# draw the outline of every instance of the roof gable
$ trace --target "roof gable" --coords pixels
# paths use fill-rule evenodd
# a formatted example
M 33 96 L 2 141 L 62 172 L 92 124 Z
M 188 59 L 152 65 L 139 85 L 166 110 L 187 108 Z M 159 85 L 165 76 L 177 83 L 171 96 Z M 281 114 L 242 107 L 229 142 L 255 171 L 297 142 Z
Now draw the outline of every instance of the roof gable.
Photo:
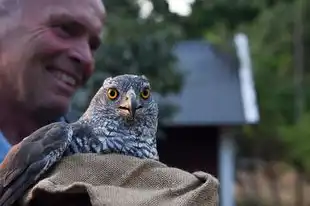
M 176 45 L 173 51 L 178 60 L 176 66 L 185 73 L 185 80 L 182 91 L 179 94 L 170 96 L 164 99 L 179 106 L 179 111 L 172 120 L 171 124 L 182 125 L 188 125 L 233 124 L 242 124 L 246 122 L 242 98 L 238 64 L 234 60 L 231 56 L 218 52 L 210 43 L 203 41 L 182 41 Z

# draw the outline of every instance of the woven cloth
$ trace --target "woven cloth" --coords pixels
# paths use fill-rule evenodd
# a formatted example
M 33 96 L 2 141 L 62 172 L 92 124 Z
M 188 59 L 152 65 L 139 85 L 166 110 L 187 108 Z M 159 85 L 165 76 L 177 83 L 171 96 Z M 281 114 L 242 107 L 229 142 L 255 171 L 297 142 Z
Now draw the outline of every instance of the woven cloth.
M 219 205 L 218 200 L 218 193 L 219 183 L 217 179 L 211 175 L 201 171 L 190 173 L 176 168 L 170 167 L 158 161 L 150 160 L 144 160 L 132 157 L 115 154 L 102 155 L 94 154 L 77 154 L 62 159 L 51 171 L 50 173 L 29 190 L 21 200 L 19 205 L 26 206 L 34 205 L 57 206 L 67 206 L 71 205 L 80 206 L 86 206 L 90 205 L 95 206 L 215 206 Z

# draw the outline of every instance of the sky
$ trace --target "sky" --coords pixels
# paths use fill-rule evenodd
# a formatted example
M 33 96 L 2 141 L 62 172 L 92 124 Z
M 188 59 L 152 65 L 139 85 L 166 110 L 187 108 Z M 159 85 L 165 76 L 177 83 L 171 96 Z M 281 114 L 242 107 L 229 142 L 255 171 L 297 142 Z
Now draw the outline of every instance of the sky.
M 179 15 L 186 16 L 190 14 L 191 13 L 191 9 L 190 4 L 194 2 L 196 0 L 165 0 L 169 3 L 169 7 L 170 11 L 174 13 L 178 13 Z M 152 9 L 152 5 L 149 1 L 145 0 L 139 0 L 139 4 L 141 5 L 141 15 L 143 16 L 147 16 Z
M 169 8 L 171 12 L 177 13 L 183 16 L 189 15 L 191 13 L 191 9 L 190 4 L 194 2 L 194 0 L 167 0 L 167 1 L 169 4 Z

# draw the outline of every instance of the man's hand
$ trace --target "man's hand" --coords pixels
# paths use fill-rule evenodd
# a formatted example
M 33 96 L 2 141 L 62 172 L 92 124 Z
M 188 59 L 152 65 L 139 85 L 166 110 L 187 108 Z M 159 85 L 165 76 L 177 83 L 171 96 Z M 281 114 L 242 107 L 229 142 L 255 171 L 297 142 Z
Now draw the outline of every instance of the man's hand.
M 60 122 L 56 122 L 41 128 L 33 133 L 18 144 L 12 147 L 4 160 L 0 165 L 0 206 L 7 206 L 11 205 L 20 198 L 21 198 L 27 189 L 32 185 L 36 183 L 44 172 L 53 165 L 56 161 L 60 159 L 70 143 L 72 139 L 72 128 L 68 123 Z

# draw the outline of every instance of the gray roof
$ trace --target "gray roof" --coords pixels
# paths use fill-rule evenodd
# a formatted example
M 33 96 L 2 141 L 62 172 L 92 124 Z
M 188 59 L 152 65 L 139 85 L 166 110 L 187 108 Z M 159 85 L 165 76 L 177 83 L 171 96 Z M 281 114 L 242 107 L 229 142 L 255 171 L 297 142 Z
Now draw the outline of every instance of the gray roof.
M 239 67 L 238 61 L 230 55 L 218 51 L 210 43 L 203 41 L 184 41 L 177 44 L 174 49 L 174 53 L 178 59 L 177 68 L 185 72 L 185 83 L 180 94 L 174 96 L 170 96 L 165 99 L 178 105 L 179 111 L 169 124 L 178 125 L 233 125 L 246 123 L 240 88 L 240 83 L 238 71 Z

